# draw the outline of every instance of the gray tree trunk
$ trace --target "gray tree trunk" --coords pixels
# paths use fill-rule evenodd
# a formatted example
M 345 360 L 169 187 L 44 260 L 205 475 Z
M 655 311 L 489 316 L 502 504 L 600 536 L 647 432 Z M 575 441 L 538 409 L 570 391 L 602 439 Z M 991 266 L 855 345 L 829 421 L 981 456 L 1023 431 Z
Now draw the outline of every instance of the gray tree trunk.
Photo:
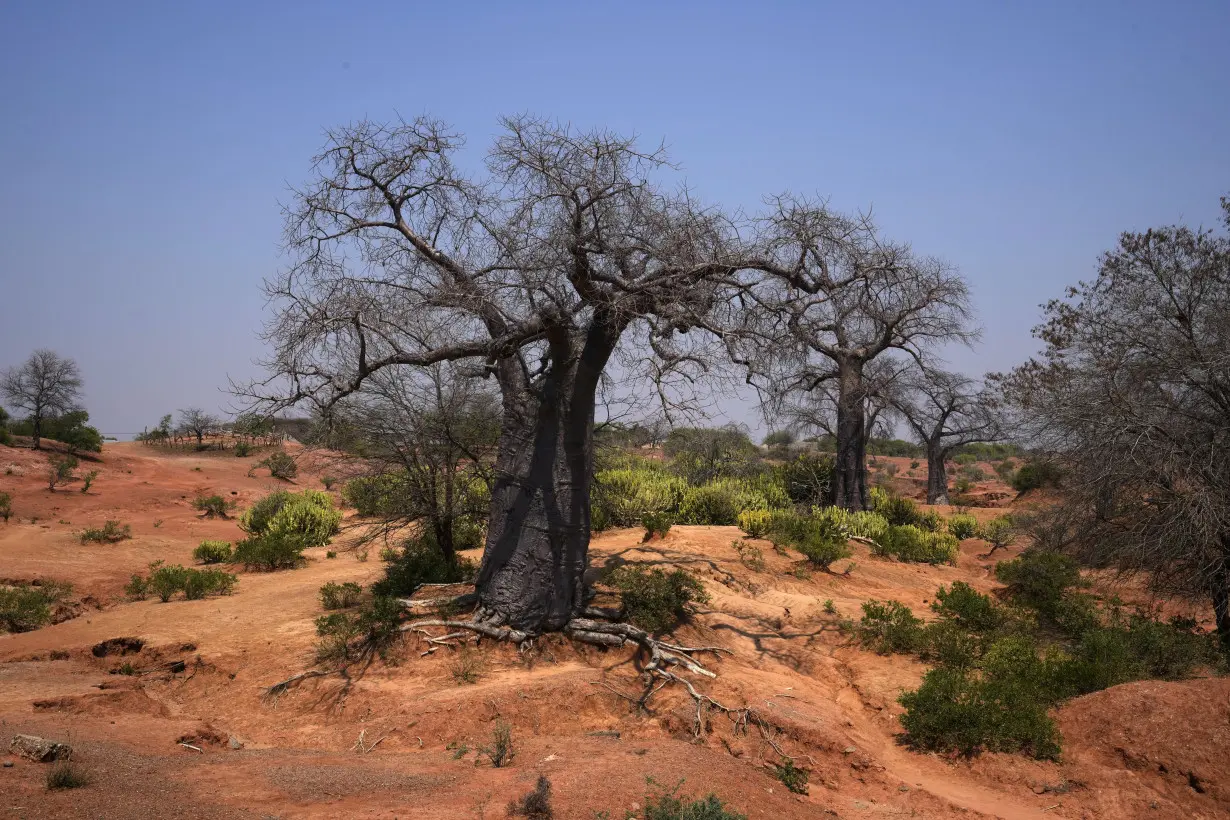
M 836 425 L 836 450 L 834 484 L 834 505 L 850 510 L 865 510 L 869 506 L 866 467 L 866 434 L 865 395 L 861 363 L 841 363 Z
M 946 464 L 946 451 L 938 447 L 927 446 L 927 504 L 949 504 L 948 489 L 948 480 Z

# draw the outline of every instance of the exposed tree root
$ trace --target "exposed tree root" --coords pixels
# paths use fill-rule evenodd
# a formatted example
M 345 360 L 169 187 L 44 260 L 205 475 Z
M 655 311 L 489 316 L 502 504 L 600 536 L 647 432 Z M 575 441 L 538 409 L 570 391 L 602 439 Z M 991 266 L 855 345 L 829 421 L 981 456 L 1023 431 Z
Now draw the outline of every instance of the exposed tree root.
M 327 676 L 341 673 L 342 669 L 332 670 L 323 670 L 313 669 L 294 675 L 265 689 L 262 695 L 262 699 L 267 701 L 274 700 L 294 686 L 307 679 Z

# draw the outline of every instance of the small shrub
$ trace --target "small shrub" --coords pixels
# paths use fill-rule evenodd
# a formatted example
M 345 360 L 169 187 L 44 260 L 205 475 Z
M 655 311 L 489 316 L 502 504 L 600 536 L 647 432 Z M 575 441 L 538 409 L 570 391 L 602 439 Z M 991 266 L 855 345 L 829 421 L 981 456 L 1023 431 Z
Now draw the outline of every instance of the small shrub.
M 130 525 L 114 520 L 107 520 L 101 528 L 87 528 L 83 530 L 80 537 L 82 542 L 109 543 L 115 543 L 132 537 Z
M 1019 468 L 1013 476 L 1010 485 L 1013 489 L 1022 494 L 1030 491 L 1046 487 L 1057 487 L 1061 480 L 1062 476 L 1057 466 L 1045 461 L 1037 460 L 1029 460 Z
M 132 600 L 144 600 L 149 593 L 148 582 L 145 576 L 135 573 L 131 575 L 130 580 L 124 587 L 124 591 Z
M 327 610 L 347 609 L 358 603 L 362 593 L 362 588 L 359 584 L 352 582 L 337 583 L 333 582 L 328 582 L 321 587 L 319 593 L 322 607 Z
M 822 570 L 827 571 L 833 562 L 852 556 L 846 536 L 824 533 L 811 534 L 795 543 L 794 547 L 801 553 L 816 567 Z
M 49 459 L 47 475 L 49 490 L 54 491 L 57 486 L 71 481 L 76 478 L 75 471 L 79 463 L 76 457 L 70 455 L 60 458 L 54 458 Z
M 646 515 L 643 519 L 643 525 L 645 529 L 644 541 L 648 541 L 654 536 L 665 537 L 670 530 L 673 522 L 670 516 L 665 513 L 653 513 Z
M 501 768 L 510 765 L 515 755 L 515 751 L 512 738 L 511 730 L 508 724 L 502 720 L 497 720 L 493 733 L 491 745 L 478 746 L 478 752 L 480 756 L 486 756 L 495 768 Z
M 748 820 L 746 815 L 728 809 L 722 800 L 712 793 L 703 798 L 697 800 L 689 796 L 678 796 L 678 790 L 684 781 L 680 781 L 673 790 L 661 790 L 656 794 L 647 796 L 642 814 L 627 814 L 628 820 Z M 652 779 L 649 784 L 654 785 Z
M 210 594 L 229 595 L 233 589 L 236 580 L 236 576 L 217 569 L 199 570 L 191 568 L 185 568 L 182 575 L 181 588 L 186 600 L 195 600 L 203 598 Z
M 796 767 L 790 759 L 781 764 L 774 764 L 774 773 L 776 778 L 783 783 L 790 792 L 798 794 L 807 794 L 809 776 L 806 770 Z
M 328 550 L 325 556 L 328 559 L 336 559 L 337 555 L 336 551 Z
M 882 472 L 887 478 L 891 479 L 895 477 L 898 472 L 898 468 L 897 464 L 893 462 L 889 462 L 883 466 Z
M 681 569 L 676 569 L 668 573 L 660 568 L 647 569 L 636 565 L 620 567 L 611 573 L 608 582 L 619 591 L 629 621 L 653 634 L 668 631 L 685 617 L 689 603 L 706 603 L 709 599 L 703 585 L 696 577 Z
M 736 539 L 731 541 L 731 546 L 739 556 L 740 561 L 745 567 L 758 572 L 764 571 L 765 567 L 765 563 L 761 549 L 753 544 L 748 543 L 744 541 Z
M 823 505 L 831 502 L 832 483 L 835 472 L 834 457 L 827 455 L 801 454 L 775 468 L 775 474 L 778 481 L 785 490 L 790 502 L 811 506 L 816 505 Z
M 48 770 L 46 776 L 46 786 L 48 790 L 74 789 L 86 786 L 91 783 L 91 778 L 83 768 L 73 761 L 71 756 L 54 762 Z
M 1008 594 L 1018 603 L 1037 611 L 1052 622 L 1061 611 L 1061 602 L 1068 591 L 1082 584 L 1078 563 L 1074 559 L 1060 553 L 1029 548 L 1012 561 L 1000 562 L 995 569 L 996 578 L 1008 587 Z
M 6 524 L 7 524 L 12 514 L 11 495 L 6 492 L 0 492 L 0 518 L 1 516 Z
M 909 499 L 894 495 L 882 490 L 877 489 L 872 491 L 871 496 L 873 511 L 884 517 L 891 526 L 918 525 L 921 521 L 921 514 L 916 503 Z
M 543 774 L 539 774 L 535 788 L 519 800 L 511 801 L 507 809 L 507 816 L 512 817 L 524 817 L 530 820 L 553 820 L 554 816 L 550 801 L 551 787 L 549 779 Z
M 979 531 L 979 537 L 991 544 L 991 554 L 1000 549 L 1009 546 L 1015 542 L 1017 535 L 1015 524 L 1011 516 L 1004 515 L 991 520 L 982 526 Z
M 389 563 L 396 561 L 400 554 L 399 550 L 391 546 L 386 546 L 381 548 L 379 555 L 379 557 L 382 562 Z
M 767 510 L 775 506 L 784 506 L 787 500 L 784 490 L 775 488 L 779 498 L 771 499 L 765 492 L 770 486 L 755 484 L 747 479 L 729 478 L 719 478 L 701 485 L 686 487 L 679 503 L 678 522 L 688 524 L 722 526 L 734 525 L 743 511 L 751 509 Z
M 242 515 L 239 523 L 244 530 L 254 535 L 280 534 L 293 535 L 301 542 L 302 548 L 324 546 L 339 531 L 342 514 L 333 507 L 332 499 L 327 493 L 311 490 L 305 490 L 299 493 L 276 492 L 264 497 Z
M 273 531 L 258 535 L 252 535 L 236 544 L 232 558 L 233 562 L 243 564 L 245 568 L 271 571 L 294 568 L 304 561 L 303 552 L 306 545 L 301 535 L 284 531 Z
M 252 446 L 245 442 L 237 442 L 234 448 L 234 455 L 239 458 L 247 457 L 252 453 Z
M 211 564 L 226 563 L 232 559 L 232 545 L 228 542 L 217 540 L 204 540 L 193 552 L 193 559 L 205 564 Z
M 823 611 L 829 615 L 837 615 L 837 609 L 832 599 L 826 599 L 823 604 Z
M 745 510 L 739 514 L 737 523 L 740 529 L 751 538 L 763 538 L 767 535 L 772 516 L 771 512 L 767 510 Z
M 450 672 L 455 682 L 459 684 L 476 684 L 481 676 L 483 668 L 482 658 L 478 653 L 470 649 L 468 645 L 463 645 L 461 649 L 455 654 L 450 664 Z
M 458 583 L 468 581 L 477 573 L 477 567 L 473 562 L 459 555 L 454 562 L 448 561 L 429 534 L 407 541 L 395 560 L 388 563 L 385 569 L 385 576 L 372 586 L 373 594 L 396 597 L 406 597 L 412 595 L 421 585 L 429 583 Z
M 168 602 L 173 596 L 183 588 L 184 580 L 184 568 L 178 565 L 164 566 L 159 562 L 155 562 L 159 565 L 151 564 L 151 572 L 146 582 L 146 588 L 160 599 L 164 603 Z
M 920 467 L 920 462 L 916 460 L 910 461 L 910 470 L 914 470 Z
M 86 494 L 91 487 L 93 482 L 99 474 L 99 470 L 90 470 L 83 478 L 83 485 L 80 491 L 82 494 Z
M 978 524 L 977 520 L 974 516 L 966 514 L 958 514 L 951 517 L 947 523 L 948 532 L 955 538 L 961 541 L 974 537 L 977 533 L 978 529 Z
M 938 511 L 934 510 L 928 510 L 919 514 L 917 526 L 932 533 L 944 531 L 945 527 L 944 520 Z
M 336 478 L 332 476 L 323 476 L 321 480 L 322 480 L 322 484 L 326 490 L 330 490 L 334 487 L 337 482 Z
M 71 593 L 71 585 L 57 582 L 44 582 L 37 585 L 24 583 L 0 584 L 0 630 L 11 632 L 24 632 L 39 628 L 51 620 L 53 606 L 61 601 Z
M 862 604 L 863 616 L 857 628 L 859 637 L 863 644 L 882 654 L 918 652 L 924 645 L 925 637 L 923 621 L 915 616 L 908 607 L 895 600 L 883 602 L 872 600 Z
M 338 612 L 318 617 L 316 621 L 317 632 L 321 639 L 317 645 L 317 661 L 323 663 L 335 662 L 345 663 L 357 657 L 369 657 L 376 653 L 386 661 L 391 660 L 393 651 L 402 644 L 402 634 L 400 628 L 402 607 L 396 599 L 377 595 L 354 613 Z
M 234 502 L 226 499 L 218 494 L 211 496 L 197 496 L 192 503 L 193 508 L 202 513 L 204 518 L 217 518 L 226 519 L 234 506 Z
M 268 468 L 272 477 L 288 481 L 292 480 L 297 476 L 298 468 L 294 459 L 285 452 L 277 451 L 254 466 Z
M 986 633 L 998 629 L 1004 621 L 1003 611 L 990 596 L 978 592 L 965 582 L 955 580 L 949 589 L 942 586 L 936 591 L 936 599 L 930 606 L 941 618 L 955 623 L 966 630 L 977 633 Z
M 929 563 L 936 564 L 954 562 L 959 552 L 959 544 L 956 538 L 946 532 L 929 532 L 915 525 L 893 526 L 881 537 L 873 551 L 877 555 L 891 556 L 903 562 Z
M 952 458 L 952 462 L 958 465 L 963 466 L 974 465 L 977 461 L 977 457 L 971 453 L 961 453 Z

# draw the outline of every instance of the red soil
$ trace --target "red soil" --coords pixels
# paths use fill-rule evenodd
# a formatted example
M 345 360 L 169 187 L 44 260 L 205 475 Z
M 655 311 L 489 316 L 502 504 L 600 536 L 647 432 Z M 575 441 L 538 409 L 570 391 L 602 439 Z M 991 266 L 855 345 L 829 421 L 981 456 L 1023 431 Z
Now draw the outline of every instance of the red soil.
M 870 817 L 1136 818 L 1218 817 L 1230 814 L 1230 681 L 1218 679 L 1124 685 L 1068 703 L 1055 712 L 1066 742 L 1063 763 L 1044 763 L 1001 754 L 964 761 L 912 753 L 897 744 L 897 694 L 917 683 L 925 667 L 905 657 L 882 657 L 849 645 L 823 604 L 830 599 L 842 617 L 855 617 L 868 598 L 897 598 L 924 615 L 937 585 L 962 579 L 986 591 L 995 585 L 981 542 L 966 542 L 955 568 L 897 564 L 859 552 L 831 574 L 787 575 L 794 563 L 762 542 L 766 569 L 747 570 L 730 544 L 742 535 L 733 527 L 681 527 L 645 545 L 638 530 L 604 533 L 593 543 L 593 562 L 646 561 L 685 566 L 703 578 L 713 600 L 678 636 L 684 642 L 722 646 L 734 654 L 713 663 L 719 678 L 698 685 L 725 705 L 753 706 L 775 726 L 771 740 L 811 771 L 810 795 L 791 795 L 765 766 L 778 758 L 761 732 L 735 733 L 728 718 L 711 713 L 700 741 L 692 736 L 694 705 L 676 686 L 662 691 L 642 715 L 606 686 L 632 693 L 639 685 L 627 651 L 603 651 L 543 638 L 530 654 L 485 642 L 478 649 L 480 679 L 470 686 L 454 681 L 455 649 L 422 656 L 425 646 L 410 640 L 400 665 L 374 665 L 361 676 L 312 680 L 271 703 L 261 701 L 262 688 L 311 666 L 318 589 L 326 580 L 369 582 L 381 572 L 379 560 L 359 561 L 341 537 L 336 560 L 312 549 L 306 568 L 278 573 L 242 573 L 234 595 L 198 601 L 125 602 L 120 591 L 129 576 L 156 559 L 186 564 L 201 538 L 238 539 L 236 522 L 200 520 L 189 504 L 198 493 L 219 493 L 246 505 L 283 482 L 245 475 L 255 459 L 224 454 L 170 455 L 132 444 L 107 445 L 91 493 L 46 490 L 42 455 L 0 448 L 0 490 L 13 493 L 14 520 L 0 529 L 0 578 L 70 580 L 76 599 L 89 599 L 78 617 L 29 633 L 0 636 L 0 744 L 19 731 L 70 742 L 94 782 L 81 790 L 47 792 L 44 765 L 19 760 L 0 771 L 0 815 L 19 817 L 502 817 L 509 800 L 528 791 L 541 771 L 551 777 L 557 818 L 590 818 L 600 809 L 617 818 L 644 799 L 647 777 L 700 794 L 713 791 L 753 818 Z M 475 764 L 477 746 L 488 742 L 497 719 L 511 725 L 517 756 L 507 769 Z M 110 517 L 132 525 L 134 539 L 111 545 L 82 544 L 77 533 Z M 94 657 L 92 646 L 121 636 L 141 638 L 145 646 L 133 655 Z M 296 484 L 319 489 L 323 463 L 307 463 Z M 146 675 L 110 675 L 124 661 Z M 178 675 L 157 668 L 177 659 L 187 664 Z M 353 749 L 361 733 L 367 744 L 382 739 L 368 754 Z

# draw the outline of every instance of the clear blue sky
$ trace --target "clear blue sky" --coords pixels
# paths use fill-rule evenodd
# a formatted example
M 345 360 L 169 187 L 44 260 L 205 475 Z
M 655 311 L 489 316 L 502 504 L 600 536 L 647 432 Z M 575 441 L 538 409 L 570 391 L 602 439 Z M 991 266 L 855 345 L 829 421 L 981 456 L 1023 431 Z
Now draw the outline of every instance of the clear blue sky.
M 956 263 L 970 279 L 986 337 L 976 353 L 955 353 L 951 364 L 974 373 L 1011 366 L 1031 352 L 1039 304 L 1094 270 L 1096 258 L 1124 230 L 1177 221 L 1215 225 L 1217 196 L 1230 190 L 1230 2 L 1209 2 L 518 3 L 105 3 L 8 0 L 0 15 L 0 368 L 45 345 L 79 360 L 86 380 L 88 408 L 104 433 L 130 433 L 177 407 L 224 407 L 226 378 L 251 376 L 264 309 L 259 281 L 279 266 L 280 213 L 289 185 L 304 181 L 323 128 L 359 119 L 432 113 L 467 133 L 476 151 L 487 143 L 499 114 L 529 111 L 586 126 L 601 125 L 666 140 L 694 187 L 710 201 L 754 208 L 763 194 L 787 189 L 828 195 L 839 209 L 873 207 L 887 233 Z

